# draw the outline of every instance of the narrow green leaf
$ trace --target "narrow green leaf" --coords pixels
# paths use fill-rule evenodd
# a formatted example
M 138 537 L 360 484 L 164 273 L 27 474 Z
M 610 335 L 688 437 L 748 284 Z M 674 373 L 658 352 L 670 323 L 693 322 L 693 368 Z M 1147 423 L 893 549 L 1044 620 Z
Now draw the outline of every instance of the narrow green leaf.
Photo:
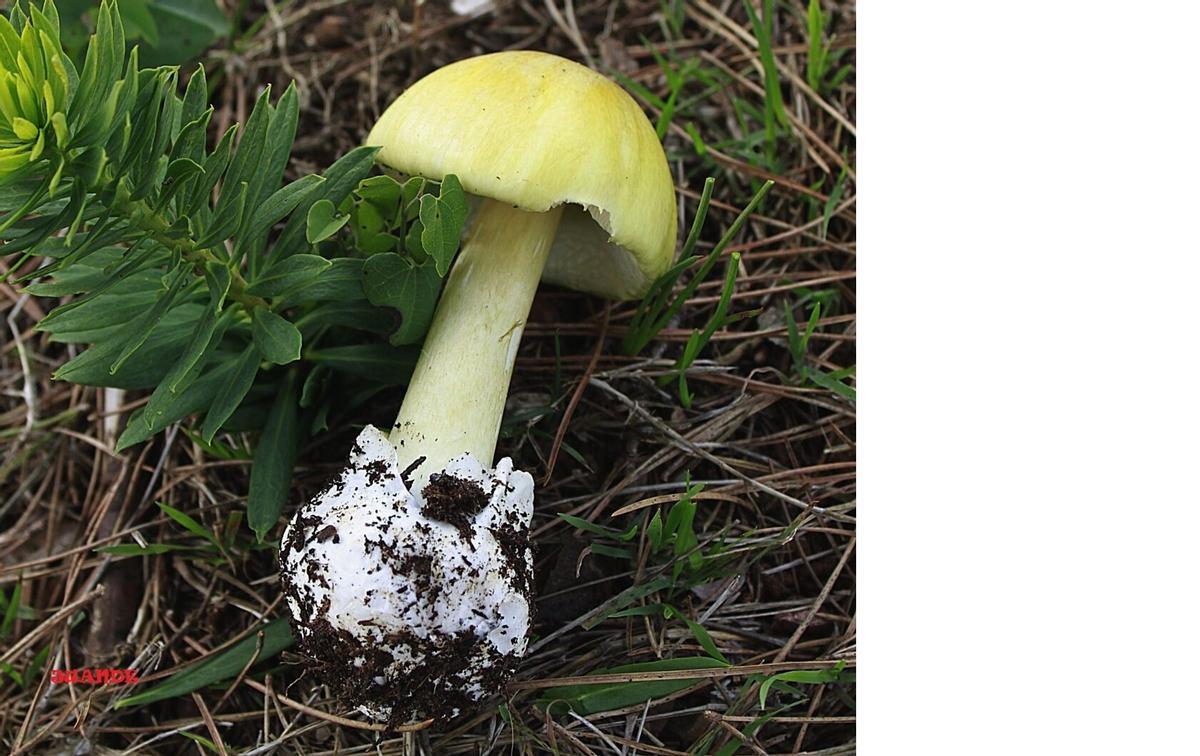
M 369 333 L 387 338 L 392 335 L 401 316 L 396 311 L 375 306 L 361 299 L 351 301 L 331 301 L 323 302 L 308 310 L 294 322 L 305 336 L 317 334 L 320 330 L 333 326 L 339 326 Z
M 232 277 L 229 267 L 219 262 L 210 261 L 205 264 L 204 275 L 209 290 L 211 306 L 216 310 L 220 310 L 230 288 Z
M 209 307 L 198 323 L 187 346 L 163 381 L 153 393 L 144 411 L 146 423 L 152 427 L 158 422 L 172 404 L 198 378 L 198 371 L 203 359 L 209 354 L 219 324 L 228 325 L 228 318 L 219 317 L 214 308 Z
M 197 734 L 185 731 L 179 731 L 178 734 L 198 744 L 210 753 L 221 754 L 222 752 L 211 739 L 205 737 Z
M 283 178 L 284 171 L 291 154 L 298 123 L 299 104 L 296 86 L 293 81 L 279 99 L 271 115 L 264 146 L 264 153 L 261 158 L 251 189 L 251 197 L 255 206 L 259 204 L 268 196 L 277 190 Z
M 56 273 L 51 281 L 44 281 L 26 286 L 24 290 L 30 294 L 41 297 L 59 297 L 93 291 L 103 284 L 108 277 L 104 269 L 109 264 L 118 260 L 125 250 L 117 247 L 105 247 L 98 251 L 93 257 L 62 269 Z M 155 287 L 162 278 L 161 271 L 142 271 L 131 276 L 137 291 Z M 44 255 L 46 250 L 39 248 L 37 252 Z
M 296 376 L 294 371 L 289 371 L 279 392 L 275 399 L 260 436 L 251 471 L 247 504 L 247 519 L 259 542 L 263 541 L 267 533 L 276 525 L 289 491 L 293 470 L 301 443 L 296 392 Z
M 252 634 L 220 653 L 208 659 L 179 671 L 163 682 L 149 689 L 120 700 L 115 704 L 115 708 L 124 708 L 182 696 L 207 686 L 237 676 L 254 658 L 259 662 L 273 658 L 283 650 L 291 646 L 293 641 L 288 621 L 284 619 L 275 619 L 262 626 L 261 650 L 258 635 Z
M 196 550 L 195 546 L 172 544 L 148 544 L 144 547 L 136 544 L 122 544 L 111 546 L 99 547 L 94 550 L 99 553 L 117 556 L 131 556 L 154 555 L 180 551 L 189 551 Z
M 611 546 L 603 543 L 593 542 L 588 547 L 592 553 L 602 556 L 624 560 L 630 560 L 634 557 L 632 550 L 628 548 Z
M 109 368 L 122 346 L 121 342 L 112 342 L 93 346 L 69 361 L 54 373 L 55 379 L 86 385 L 131 389 L 150 389 L 160 385 L 188 343 L 194 327 L 205 308 L 195 303 L 172 308 L 136 355 L 114 374 L 109 373 Z
M 647 528 L 647 538 L 651 546 L 652 551 L 656 551 L 662 546 L 663 530 L 663 524 L 660 510 L 655 512 Z
M 196 69 L 189 79 L 184 95 L 181 116 L 181 123 L 188 124 L 201 117 L 208 107 L 209 97 L 205 68 L 202 63 L 197 65 Z
M 420 351 L 410 347 L 394 348 L 384 344 L 367 343 L 346 346 L 311 349 L 306 354 L 306 360 L 326 365 L 335 370 L 364 378 L 385 385 L 406 385 L 411 375 Z
M 130 322 L 128 330 L 130 337 L 110 368 L 110 373 L 116 373 L 125 362 L 142 346 L 169 308 L 189 278 L 187 269 L 182 267 L 175 274 L 165 292 L 157 300 L 151 308 Z
M 692 620 L 671 606 L 663 606 L 664 619 L 677 617 L 685 623 L 706 653 L 725 664 L 731 663 L 719 649 L 709 633 L 701 624 Z
M 295 288 L 307 284 L 332 266 L 331 261 L 318 255 L 308 254 L 298 254 L 287 258 L 271 266 L 247 287 L 247 293 L 255 296 L 266 297 L 274 297 L 282 295 Z
M 225 394 L 235 367 L 233 361 L 226 361 L 193 382 L 174 398 L 164 402 L 159 412 L 147 416 L 144 408 L 136 411 L 130 416 L 125 428 L 115 445 L 118 452 L 144 441 L 173 423 L 210 406 Z
M 256 208 L 247 227 L 247 233 L 254 235 L 266 233 L 279 221 L 285 217 L 306 197 L 324 183 L 324 178 L 315 174 L 309 174 L 288 184 L 272 193 L 263 203 Z
M 162 502 L 156 502 L 157 506 L 170 518 L 194 535 L 198 536 L 216 545 L 220 545 L 215 537 L 195 519 L 183 512 Z
M 187 200 L 183 204 L 182 211 L 190 213 L 201 207 L 207 208 L 210 195 L 228 165 L 232 150 L 232 144 L 239 126 L 235 124 L 228 128 L 212 152 L 203 161 L 204 171 L 203 177 L 197 180 L 190 189 Z M 222 191 L 232 191 L 231 185 L 227 185 Z
M 254 189 L 259 180 L 258 173 L 264 154 L 264 149 L 271 116 L 270 95 L 270 85 L 267 85 L 257 99 L 249 117 L 244 125 L 241 137 L 234 152 L 224 178 L 224 187 L 236 187 L 245 182 L 248 188 L 248 199 L 253 203 L 255 198 Z M 224 188 L 216 210 L 219 216 L 230 201 L 236 201 L 236 196 L 224 197 Z
M 807 9 L 806 20 L 808 36 L 809 50 L 806 66 L 806 78 L 812 90 L 820 92 L 826 66 L 827 50 L 824 40 L 824 19 L 819 0 L 810 0 Z
M 303 302 L 334 301 L 343 302 L 362 301 L 366 298 L 363 288 L 363 274 L 364 260 L 345 257 L 332 259 L 330 266 L 316 277 L 305 282 L 302 289 L 294 289 L 280 297 L 276 302 L 277 307 L 285 308 Z
M 201 431 L 202 437 L 206 442 L 211 443 L 216 433 L 237 408 L 251 388 L 258 372 L 261 358 L 256 346 L 252 343 L 245 348 L 238 359 L 226 390 L 220 394 L 209 408 Z
M 671 587 L 673 582 L 670 578 L 661 575 L 644 583 L 631 586 L 603 604 L 592 618 L 583 623 L 583 628 L 589 630 L 598 625 L 610 616 L 612 612 L 620 611 L 642 598 L 656 592 Z
M 235 189 L 223 188 L 221 194 L 221 200 L 211 223 L 197 242 L 197 247 L 210 247 L 223 241 L 231 236 L 241 224 L 245 212 L 248 190 L 247 182 L 240 182 Z M 227 194 L 232 196 L 231 200 L 225 201 Z
M 299 401 L 299 406 L 306 409 L 312 407 L 319 394 L 323 392 L 329 381 L 330 370 L 319 364 L 307 374 L 303 384 Z
M 759 696 L 760 708 L 766 708 L 766 701 L 771 688 L 778 682 L 790 682 L 806 684 L 821 684 L 838 682 L 846 663 L 840 661 L 834 668 L 822 670 L 798 670 L 781 673 L 770 677 L 762 683 L 759 689 Z
M 576 528 L 587 532 L 625 542 L 629 540 L 636 534 L 638 526 L 634 525 L 624 532 L 615 529 L 602 526 L 579 517 L 564 513 L 558 513 L 559 517 Z
M 806 373 L 806 377 L 813 383 L 823 388 L 830 390 L 851 401 L 856 401 L 856 389 L 833 377 L 815 368 L 809 368 Z
M 22 585 L 21 581 L 17 581 L 14 585 L 13 594 L 8 602 L 5 612 L 2 625 L 0 625 L 0 635 L 7 637 L 11 637 L 15 622 L 18 616 L 22 590 Z
M 554 704 L 559 704 L 581 715 L 586 715 L 628 707 L 678 692 L 696 683 L 699 678 L 677 680 L 646 680 L 615 683 L 583 684 L 548 689 L 537 702 L 540 707 L 553 709 Z M 685 657 L 632 664 L 597 670 L 594 674 L 635 673 L 665 671 L 714 669 L 729 666 L 715 659 L 706 657 Z
M 846 185 L 846 181 L 848 174 L 847 167 L 843 166 L 839 173 L 837 180 L 824 205 L 819 235 L 822 241 L 826 240 L 828 231 L 828 227 L 833 215 L 834 210 L 841 201 Z

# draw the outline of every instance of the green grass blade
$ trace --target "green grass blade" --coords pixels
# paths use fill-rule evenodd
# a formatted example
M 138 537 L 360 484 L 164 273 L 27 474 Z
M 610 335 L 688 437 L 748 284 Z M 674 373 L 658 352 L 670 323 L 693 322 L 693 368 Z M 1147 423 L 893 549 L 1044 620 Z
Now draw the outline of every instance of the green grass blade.
M 204 661 L 179 671 L 163 682 L 149 689 L 119 701 L 114 707 L 122 708 L 150 703 L 187 694 L 206 686 L 238 675 L 255 656 L 259 641 L 255 632 L 224 651 Z M 293 639 L 287 619 L 275 619 L 262 626 L 262 646 L 255 662 L 266 661 L 292 645 Z

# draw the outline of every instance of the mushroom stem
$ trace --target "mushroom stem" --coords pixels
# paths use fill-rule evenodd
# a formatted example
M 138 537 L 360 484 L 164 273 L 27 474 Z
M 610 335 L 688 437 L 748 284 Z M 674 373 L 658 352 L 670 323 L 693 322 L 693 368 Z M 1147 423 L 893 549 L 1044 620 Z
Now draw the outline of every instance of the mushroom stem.
M 512 372 L 522 332 L 561 217 L 561 206 L 537 214 L 489 199 L 481 204 L 448 279 L 389 439 L 398 448 L 403 465 L 425 458 L 413 473 L 414 489 L 420 491 L 431 474 L 442 470 L 450 460 L 470 452 L 483 467 L 491 466 Z

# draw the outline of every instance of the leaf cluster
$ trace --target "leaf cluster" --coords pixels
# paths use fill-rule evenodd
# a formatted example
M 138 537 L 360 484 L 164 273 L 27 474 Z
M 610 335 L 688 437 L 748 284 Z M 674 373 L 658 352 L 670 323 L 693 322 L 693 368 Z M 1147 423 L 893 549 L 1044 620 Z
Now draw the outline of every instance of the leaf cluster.
M 215 0 L 119 0 L 118 5 L 124 21 L 127 44 L 138 44 L 143 62 L 153 65 L 184 63 L 205 51 L 218 39 L 229 34 L 233 25 Z M 86 47 L 90 30 L 95 27 L 97 11 L 100 4 L 97 0 L 58 0 L 57 4 L 62 26 L 61 35 L 64 48 L 74 59 L 79 60 Z
M 209 445 L 221 431 L 261 431 L 250 482 L 249 523 L 261 538 L 277 521 L 303 440 L 327 426 L 330 413 L 347 411 L 407 379 L 416 358 L 412 345 L 423 337 L 467 214 L 466 198 L 456 177 L 437 183 L 374 174 L 374 148 L 357 148 L 322 173 L 283 182 L 297 127 L 300 100 L 293 84 L 275 101 L 264 89 L 245 123 L 232 125 L 211 144 L 209 92 L 203 67 L 182 84 L 175 66 L 140 68 L 136 46 L 127 56 L 124 28 L 116 4 L 101 4 L 82 68 L 78 72 L 61 47 L 56 6 L 49 0 L 41 9 L 14 7 L 0 30 L 0 255 L 22 255 L 8 269 L 26 271 L 19 279 L 33 295 L 66 298 L 36 326 L 53 341 L 87 347 L 56 371 L 55 378 L 86 385 L 151 390 L 148 404 L 131 414 L 117 449 L 141 442 L 186 417 L 203 414 L 198 438 Z

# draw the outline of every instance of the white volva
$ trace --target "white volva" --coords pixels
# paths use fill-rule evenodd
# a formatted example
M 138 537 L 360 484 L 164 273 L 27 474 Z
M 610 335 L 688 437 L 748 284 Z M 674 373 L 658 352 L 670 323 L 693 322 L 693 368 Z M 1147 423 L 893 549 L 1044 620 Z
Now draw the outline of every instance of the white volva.
M 373 680 L 382 688 L 402 689 L 416 682 L 411 675 L 429 662 L 419 644 L 406 640 L 410 635 L 426 641 L 472 633 L 478 640 L 463 668 L 454 672 L 451 679 L 422 681 L 427 687 L 461 689 L 474 701 L 495 693 L 486 686 L 488 667 L 499 657 L 520 657 L 526 650 L 530 617 L 529 596 L 516 588 L 532 575 L 532 556 L 527 547 L 514 565 L 492 532 L 507 527 L 525 533 L 532 518 L 533 484 L 530 474 L 512 469 L 511 459 L 502 459 L 494 470 L 487 470 L 469 454 L 450 461 L 443 472 L 479 484 L 490 496 L 487 505 L 471 519 L 467 535 L 453 525 L 423 516 L 424 499 L 405 485 L 396 449 L 382 432 L 369 425 L 360 434 L 346 471 L 331 487 L 302 507 L 283 535 L 282 566 L 289 577 L 288 603 L 299 635 L 304 640 L 316 620 L 325 619 L 335 631 L 348 633 L 364 649 L 384 649 L 395 661 Z M 362 712 L 383 721 L 393 716 L 390 705 L 360 705 Z M 365 655 L 343 661 L 361 667 L 368 661 Z M 422 565 L 420 570 L 405 569 L 409 565 Z

